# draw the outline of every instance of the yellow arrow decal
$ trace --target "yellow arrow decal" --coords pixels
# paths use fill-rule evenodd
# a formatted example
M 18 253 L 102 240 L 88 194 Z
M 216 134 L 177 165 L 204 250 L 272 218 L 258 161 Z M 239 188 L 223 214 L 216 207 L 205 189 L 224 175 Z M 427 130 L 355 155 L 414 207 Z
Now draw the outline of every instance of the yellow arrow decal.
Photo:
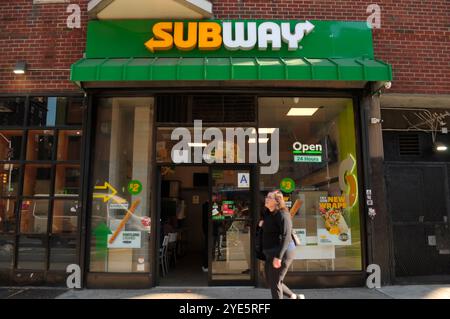
M 98 194 L 94 193 L 93 196 L 95 198 L 103 199 L 104 202 L 108 202 L 111 199 L 117 194 L 117 190 L 111 185 L 107 182 L 106 183 L 105 181 L 104 186 L 95 186 L 94 188 L 97 190 L 111 190 L 111 193 L 102 193 Z

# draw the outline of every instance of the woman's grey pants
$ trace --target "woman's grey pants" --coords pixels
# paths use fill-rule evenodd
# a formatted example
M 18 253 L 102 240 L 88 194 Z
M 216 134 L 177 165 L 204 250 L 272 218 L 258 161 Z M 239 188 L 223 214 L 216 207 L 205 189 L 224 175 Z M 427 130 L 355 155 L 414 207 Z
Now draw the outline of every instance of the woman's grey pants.
M 274 256 L 269 253 L 266 253 L 265 270 L 266 279 L 267 283 L 271 290 L 272 298 L 275 299 L 283 299 L 283 294 L 290 298 L 294 294 L 283 282 L 284 279 L 294 259 L 295 255 L 295 250 L 287 250 L 282 260 L 281 267 L 277 269 L 273 267 L 273 260 Z

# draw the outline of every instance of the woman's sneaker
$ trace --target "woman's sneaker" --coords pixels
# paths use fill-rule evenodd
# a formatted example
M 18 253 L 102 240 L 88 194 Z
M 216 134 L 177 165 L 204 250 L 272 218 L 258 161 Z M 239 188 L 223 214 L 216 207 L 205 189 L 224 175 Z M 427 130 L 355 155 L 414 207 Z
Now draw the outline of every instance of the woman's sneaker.
M 304 294 L 295 294 L 291 296 L 291 299 L 305 299 L 305 298 Z

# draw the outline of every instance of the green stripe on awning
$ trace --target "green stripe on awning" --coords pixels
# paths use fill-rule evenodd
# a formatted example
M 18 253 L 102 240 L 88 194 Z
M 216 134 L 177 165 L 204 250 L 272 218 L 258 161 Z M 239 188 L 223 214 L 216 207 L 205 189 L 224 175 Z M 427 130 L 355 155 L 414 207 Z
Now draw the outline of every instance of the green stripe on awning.
M 221 80 L 290 80 L 294 81 L 305 80 L 338 81 L 392 81 L 392 69 L 390 65 L 378 60 L 368 59 L 328 59 L 284 58 L 130 58 L 128 59 L 82 59 L 71 66 L 71 80 L 79 82 L 100 81 L 177 81 L 204 80 L 208 81 Z

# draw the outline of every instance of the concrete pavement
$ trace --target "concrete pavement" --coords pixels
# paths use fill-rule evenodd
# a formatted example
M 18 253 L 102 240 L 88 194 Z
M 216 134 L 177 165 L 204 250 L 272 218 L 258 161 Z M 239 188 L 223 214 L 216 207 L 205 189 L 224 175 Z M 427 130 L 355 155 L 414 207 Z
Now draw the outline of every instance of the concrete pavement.
M 71 290 L 60 288 L 42 287 L 38 288 L 24 287 L 5 287 L 0 289 L 0 299 L 270 299 L 270 293 L 268 289 L 264 289 L 251 287 L 197 287 L 193 288 L 173 287 L 158 287 L 150 289 L 140 290 L 89 289 L 75 290 Z M 450 299 L 450 285 L 416 285 L 414 286 L 387 286 L 380 289 L 354 288 L 319 289 L 311 289 L 293 290 L 297 293 L 301 293 L 305 295 L 307 299 Z

